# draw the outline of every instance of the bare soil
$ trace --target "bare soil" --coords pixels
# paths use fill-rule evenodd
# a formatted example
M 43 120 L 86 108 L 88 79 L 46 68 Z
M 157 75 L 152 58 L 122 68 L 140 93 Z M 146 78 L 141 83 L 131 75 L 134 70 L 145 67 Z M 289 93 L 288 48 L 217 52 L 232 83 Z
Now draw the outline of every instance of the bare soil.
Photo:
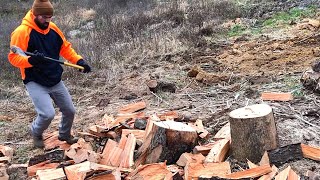
M 270 32 L 265 32 L 261 37 L 245 36 L 233 38 L 216 43 L 203 45 L 202 47 L 175 54 L 164 55 L 160 57 L 155 57 L 153 63 L 143 64 L 124 74 L 122 79 L 119 83 L 112 87 L 105 85 L 101 82 L 96 82 L 104 91 L 97 92 L 96 87 L 88 88 L 81 88 L 81 81 L 77 84 L 70 83 L 67 79 L 65 82 L 71 93 L 78 113 L 74 125 L 74 131 L 86 131 L 87 127 L 99 121 L 104 114 L 114 114 L 121 105 L 141 100 L 148 102 L 147 113 L 160 112 L 174 109 L 191 119 L 202 119 L 210 133 L 215 134 L 228 120 L 228 113 L 233 110 L 247 105 L 259 103 L 267 103 L 273 108 L 276 122 L 279 141 L 279 146 L 300 142 L 320 147 L 320 124 L 319 117 L 320 97 L 312 92 L 304 90 L 299 81 L 302 74 L 317 58 L 317 48 L 320 44 L 318 31 L 313 29 L 298 29 L 296 24 L 292 26 Z M 25 163 L 34 155 L 43 153 L 43 151 L 33 148 L 29 130 L 29 126 L 35 115 L 32 104 L 27 95 L 23 83 L 14 85 L 0 85 L 0 142 L 17 149 L 12 163 Z M 187 77 L 187 71 L 196 64 L 208 72 L 227 76 L 227 80 L 216 83 L 205 83 L 196 81 L 193 77 Z M 174 93 L 167 92 L 151 93 L 144 82 L 150 79 L 157 79 L 169 82 L 175 83 L 178 90 Z M 289 165 L 300 175 L 304 174 L 308 169 L 320 174 L 320 163 L 306 159 L 290 163 L 278 168 L 283 169 Z M 279 102 L 263 101 L 259 98 L 261 93 L 266 91 L 279 92 L 292 92 L 295 96 L 293 101 L 287 102 Z M 48 131 L 57 130 L 61 115 L 57 108 L 57 115 Z M 92 74 L 86 78 L 94 82 L 100 75 Z

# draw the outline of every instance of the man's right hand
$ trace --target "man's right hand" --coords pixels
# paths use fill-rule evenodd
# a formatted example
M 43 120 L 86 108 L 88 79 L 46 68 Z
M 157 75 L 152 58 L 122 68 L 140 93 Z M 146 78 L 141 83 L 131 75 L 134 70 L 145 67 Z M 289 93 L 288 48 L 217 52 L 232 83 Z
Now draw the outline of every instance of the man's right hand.
M 32 65 L 37 65 L 41 63 L 43 60 L 44 62 L 44 54 L 39 52 L 34 52 L 33 55 L 28 58 L 28 62 Z

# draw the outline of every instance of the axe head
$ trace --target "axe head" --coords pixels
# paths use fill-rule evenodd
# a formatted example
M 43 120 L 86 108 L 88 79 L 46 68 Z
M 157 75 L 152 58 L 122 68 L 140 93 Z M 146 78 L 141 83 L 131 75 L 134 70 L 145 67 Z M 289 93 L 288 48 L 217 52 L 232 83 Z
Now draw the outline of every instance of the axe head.
M 17 46 L 13 45 L 10 47 L 10 49 L 11 51 L 16 54 L 23 56 L 27 56 L 23 50 Z

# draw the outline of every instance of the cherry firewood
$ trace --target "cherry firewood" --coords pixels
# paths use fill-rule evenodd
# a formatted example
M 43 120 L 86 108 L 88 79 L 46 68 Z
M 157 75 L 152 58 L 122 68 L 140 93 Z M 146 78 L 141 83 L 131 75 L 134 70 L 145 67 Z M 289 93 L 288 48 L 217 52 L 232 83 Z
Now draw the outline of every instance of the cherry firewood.
M 282 93 L 268 92 L 264 92 L 263 94 L 262 92 L 261 99 L 263 100 L 267 100 L 282 101 L 288 101 L 293 100 L 293 97 L 291 93 Z
M 131 133 L 134 135 L 137 140 L 139 140 L 143 141 L 143 139 L 145 135 L 146 131 L 145 133 L 145 130 L 129 129 L 122 129 L 122 136 L 126 136 Z
M 243 161 L 247 159 L 255 163 L 259 162 L 264 152 L 268 150 L 277 148 L 277 143 L 276 128 L 273 114 L 272 109 L 269 105 L 263 104 L 257 104 L 237 109 L 229 113 L 230 119 L 229 117 L 230 122 L 231 136 L 232 141 L 231 146 L 232 153 L 236 159 Z
M 209 153 L 206 157 L 205 162 L 220 162 L 224 161 L 225 157 L 229 150 L 230 145 L 230 141 L 227 139 L 223 139 L 216 141 Z
M 264 166 L 260 166 L 253 168 L 242 171 L 237 172 L 229 174 L 223 177 L 223 178 L 230 179 L 236 179 L 253 178 L 259 177 L 261 176 L 269 173 L 272 172 L 270 165 L 262 165 Z
M 136 139 L 134 135 L 130 133 L 126 142 L 126 144 L 122 153 L 120 156 L 121 161 L 120 163 L 120 167 L 127 168 L 133 167 L 134 163 L 133 159 L 135 147 L 136 143 Z
M 288 167 L 279 173 L 275 178 L 275 180 L 299 180 L 300 178 L 291 168 L 289 165 Z
M 166 179 L 164 178 L 169 176 L 168 175 L 172 177 L 172 173 L 167 169 L 165 161 L 164 163 L 156 163 L 143 165 L 138 167 L 125 178 L 127 180 L 132 180 L 136 179 L 145 180 L 151 180 Z
M 71 146 L 64 141 L 59 141 L 58 138 L 58 131 L 54 131 L 56 132 L 46 134 L 44 137 L 45 150 L 49 150 L 53 149 L 57 147 L 61 148 L 59 149 L 68 150 L 69 148 Z
M 109 138 L 104 148 L 102 153 L 102 157 L 99 163 L 104 165 L 108 165 L 108 162 L 110 161 L 111 155 L 110 157 L 111 153 L 116 146 L 117 148 L 118 143 L 110 139 Z
M 198 153 L 200 154 L 184 153 L 180 156 L 180 157 L 176 163 L 178 165 L 183 167 L 187 165 L 189 163 L 198 163 L 202 164 L 205 158 L 202 154 Z
M 8 158 L 8 162 L 10 162 L 13 156 L 14 152 L 14 151 L 11 147 L 0 145 L 0 151 L 3 155 L 3 156 Z
M 121 114 L 133 113 L 135 112 L 146 108 L 146 102 L 142 101 L 139 102 L 130 104 L 129 104 L 122 107 L 118 110 L 118 113 Z
M 39 180 L 50 180 L 65 179 L 66 177 L 66 176 L 62 168 L 57 168 L 59 169 L 50 169 L 38 170 L 36 173 L 37 176 Z
M 171 121 L 162 121 L 158 122 L 154 122 L 152 129 L 149 134 L 146 140 L 138 150 L 136 154 L 136 159 L 139 159 L 139 162 L 144 163 L 148 163 L 163 162 L 166 160 L 169 164 L 173 164 L 178 160 L 182 153 L 186 152 L 190 152 L 194 147 L 197 142 L 197 134 L 195 130 L 189 126 L 185 124 L 179 122 Z
M 316 147 L 313 147 L 305 144 L 301 144 L 302 152 L 303 153 L 303 157 L 318 161 L 320 161 L 320 148 Z
M 227 139 L 231 140 L 230 125 L 230 123 L 225 124 L 214 136 L 214 139 Z
M 278 168 L 274 165 L 272 167 L 272 172 L 269 173 L 260 177 L 258 180 L 269 180 L 273 179 L 278 172 Z
M 54 169 L 58 167 L 59 165 L 59 163 L 50 163 L 50 160 L 48 160 L 43 162 L 42 162 L 32 166 L 27 167 L 27 170 L 28 176 L 33 176 L 37 174 L 35 173 L 39 170 L 50 169 Z
M 221 163 L 206 163 L 202 164 L 198 163 L 188 163 L 185 167 L 185 179 L 188 180 L 197 179 L 201 176 L 202 177 L 209 177 L 209 178 L 218 176 L 218 177 L 222 176 L 223 177 L 227 175 L 225 174 L 230 174 L 231 172 L 230 166 L 229 162 L 223 162 Z
M 206 156 L 208 155 L 210 151 L 213 147 L 215 143 L 207 143 L 209 144 L 202 145 L 198 145 L 194 147 L 193 152 L 195 154 L 200 153 L 205 156 Z

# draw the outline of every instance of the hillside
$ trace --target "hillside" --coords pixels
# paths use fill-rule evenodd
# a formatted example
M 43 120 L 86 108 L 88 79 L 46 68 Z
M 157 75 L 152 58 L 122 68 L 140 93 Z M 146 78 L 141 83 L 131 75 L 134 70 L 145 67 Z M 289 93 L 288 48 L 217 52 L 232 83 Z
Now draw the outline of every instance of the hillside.
M 180 114 L 191 119 L 201 119 L 209 133 L 214 134 L 228 122 L 228 113 L 237 108 L 259 103 L 267 103 L 273 108 L 280 146 L 301 142 L 307 144 L 320 147 L 320 128 L 319 113 L 320 99 L 318 95 L 304 89 L 300 82 L 300 77 L 320 56 L 320 24 L 319 1 L 313 0 L 300 1 L 296 0 L 268 1 L 241 0 L 237 1 L 228 0 L 218 1 L 187 1 L 183 0 L 169 1 L 145 0 L 120 1 L 114 0 L 107 1 L 99 0 L 52 0 L 55 8 L 55 17 L 53 21 L 60 26 L 77 51 L 86 58 L 93 68 L 93 72 L 89 74 L 81 74 L 76 70 L 65 66 L 63 79 L 71 94 L 77 111 L 77 115 L 74 124 L 74 131 L 86 131 L 88 127 L 100 121 L 104 114 L 115 114 L 120 106 L 142 100 L 148 102 L 146 110 L 150 113 L 176 109 Z M 31 0 L 10 2 L 9 5 L 0 7 L 0 22 L 2 30 L 0 34 L 1 79 L 0 90 L 0 143 L 13 147 L 16 151 L 12 163 L 26 163 L 33 155 L 43 153 L 43 150 L 33 149 L 29 126 L 35 115 L 35 111 L 22 83 L 18 69 L 12 67 L 7 60 L 9 49 L 10 33 L 20 22 L 25 13 L 32 4 Z M 278 168 L 283 169 L 289 165 L 301 176 L 309 169 L 320 175 L 320 162 L 304 159 L 290 163 Z M 291 92 L 295 98 L 289 102 L 261 101 L 261 92 Z M 145 83 L 151 79 L 174 84 L 175 92 L 165 89 L 152 93 Z M 199 79 L 190 76 L 189 71 L 195 68 L 200 68 L 209 75 Z M 56 116 L 48 131 L 57 131 L 61 115 L 56 108 Z M 18 179 L 19 175 L 15 172 L 10 175 L 10 179 Z

